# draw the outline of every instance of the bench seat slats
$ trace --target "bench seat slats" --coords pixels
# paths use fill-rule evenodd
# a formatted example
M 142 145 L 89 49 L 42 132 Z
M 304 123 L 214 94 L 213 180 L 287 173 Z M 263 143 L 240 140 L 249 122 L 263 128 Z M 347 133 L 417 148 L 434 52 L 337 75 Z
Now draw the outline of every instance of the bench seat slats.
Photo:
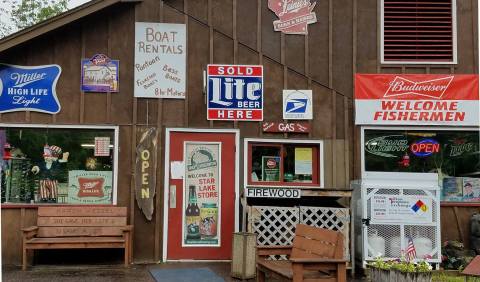
M 38 227 L 46 226 L 124 226 L 128 223 L 126 217 L 38 217 L 37 222 Z
M 32 244 L 41 243 L 97 243 L 95 242 L 102 243 L 114 243 L 118 242 L 122 243 L 126 241 L 121 237 L 62 237 L 60 238 L 33 238 L 29 240 L 26 241 L 27 244 L 34 243 Z
M 114 216 L 127 217 L 127 207 L 42 207 L 38 209 L 38 216 L 58 216 L 62 217 L 75 216 L 95 216 L 95 217 L 99 216 L 116 217 Z

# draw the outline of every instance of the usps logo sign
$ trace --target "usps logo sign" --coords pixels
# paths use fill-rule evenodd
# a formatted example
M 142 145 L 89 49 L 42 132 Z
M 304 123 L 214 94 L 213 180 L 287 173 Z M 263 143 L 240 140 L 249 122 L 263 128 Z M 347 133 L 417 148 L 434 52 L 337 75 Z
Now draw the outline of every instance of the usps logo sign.
M 283 119 L 298 120 L 309 120 L 313 119 L 312 100 L 312 90 L 283 90 Z
M 207 120 L 224 120 L 263 121 L 263 66 L 243 65 L 207 65 Z

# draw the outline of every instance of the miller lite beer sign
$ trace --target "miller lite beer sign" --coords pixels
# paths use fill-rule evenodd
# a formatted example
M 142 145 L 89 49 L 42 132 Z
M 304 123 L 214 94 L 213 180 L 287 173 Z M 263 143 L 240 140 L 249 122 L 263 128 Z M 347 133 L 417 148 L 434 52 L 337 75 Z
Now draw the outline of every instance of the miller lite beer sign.
M 355 103 L 356 109 L 355 120 L 356 124 L 385 125 L 433 125 L 478 126 L 479 122 L 479 98 L 478 75 L 460 75 L 452 74 L 442 75 L 381 74 L 357 74 L 355 81 Z
M 231 120 L 254 121 L 263 121 L 263 66 L 239 65 L 207 65 L 207 120 Z

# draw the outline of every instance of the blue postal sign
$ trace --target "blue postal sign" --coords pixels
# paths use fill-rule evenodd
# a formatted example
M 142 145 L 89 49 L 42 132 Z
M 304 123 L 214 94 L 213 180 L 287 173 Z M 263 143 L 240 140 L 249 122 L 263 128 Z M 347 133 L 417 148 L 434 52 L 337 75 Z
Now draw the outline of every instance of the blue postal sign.
M 33 111 L 45 113 L 55 114 L 59 112 L 61 108 L 55 90 L 57 82 L 61 72 L 61 67 L 57 65 L 27 66 L 23 66 L 0 64 L 0 113 L 19 111 Z
M 231 120 L 254 121 L 263 121 L 263 66 L 237 65 L 207 65 L 207 120 Z

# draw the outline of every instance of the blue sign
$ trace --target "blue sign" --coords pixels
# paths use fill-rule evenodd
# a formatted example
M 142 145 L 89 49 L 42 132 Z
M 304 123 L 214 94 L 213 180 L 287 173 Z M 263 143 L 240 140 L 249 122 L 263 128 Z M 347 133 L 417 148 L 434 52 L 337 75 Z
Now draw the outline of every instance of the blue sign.
M 61 108 L 57 97 L 55 88 L 61 72 L 60 66 L 56 65 L 28 66 L 18 66 L 14 65 L 0 64 L 0 113 L 19 111 L 33 111 L 54 114 L 58 113 Z
M 208 65 L 207 70 L 207 120 L 230 120 L 259 121 L 263 121 L 263 66 L 233 65 Z
M 293 119 L 298 120 L 305 119 L 303 120 L 313 119 L 312 94 L 312 90 L 283 90 L 283 119 Z

